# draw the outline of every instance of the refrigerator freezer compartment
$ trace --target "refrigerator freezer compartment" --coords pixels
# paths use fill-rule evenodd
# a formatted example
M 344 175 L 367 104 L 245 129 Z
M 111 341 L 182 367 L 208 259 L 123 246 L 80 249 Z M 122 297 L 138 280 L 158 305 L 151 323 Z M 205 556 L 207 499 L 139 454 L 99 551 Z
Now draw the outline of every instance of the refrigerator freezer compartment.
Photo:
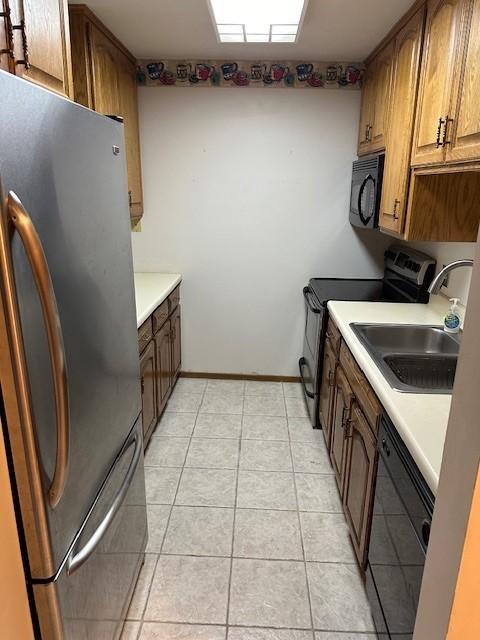
M 51 640 L 116 640 L 120 635 L 124 620 L 143 559 L 147 536 L 142 432 L 140 419 L 129 436 L 85 522 L 55 579 L 48 583 L 37 583 L 33 585 L 36 605 L 39 616 L 42 636 Z

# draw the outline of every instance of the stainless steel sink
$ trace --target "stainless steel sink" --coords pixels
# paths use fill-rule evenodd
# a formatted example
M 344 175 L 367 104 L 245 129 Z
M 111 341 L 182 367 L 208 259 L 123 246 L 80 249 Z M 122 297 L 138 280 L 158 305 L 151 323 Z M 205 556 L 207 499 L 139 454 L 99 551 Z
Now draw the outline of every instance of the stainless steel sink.
M 352 323 L 350 326 L 382 372 L 392 388 L 401 392 L 438 394 L 439 393 L 451 393 L 453 386 L 460 343 L 459 335 L 445 333 L 442 327 L 418 325 L 368 324 Z

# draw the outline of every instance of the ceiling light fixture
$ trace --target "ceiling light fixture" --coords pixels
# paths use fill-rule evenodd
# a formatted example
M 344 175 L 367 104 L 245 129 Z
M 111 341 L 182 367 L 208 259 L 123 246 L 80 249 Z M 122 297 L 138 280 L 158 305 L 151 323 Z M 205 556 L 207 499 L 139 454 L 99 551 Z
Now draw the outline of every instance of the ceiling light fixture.
M 305 12 L 308 0 L 208 0 L 219 43 L 292 43 L 296 41 Z

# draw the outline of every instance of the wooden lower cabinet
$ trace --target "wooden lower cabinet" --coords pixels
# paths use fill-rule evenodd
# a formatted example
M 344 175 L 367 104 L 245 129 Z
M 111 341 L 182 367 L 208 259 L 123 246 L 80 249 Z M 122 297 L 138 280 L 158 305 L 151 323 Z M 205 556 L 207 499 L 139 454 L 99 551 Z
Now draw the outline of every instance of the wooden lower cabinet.
M 172 383 L 174 384 L 180 372 L 181 364 L 181 309 L 178 305 L 171 317 L 172 343 Z
M 155 342 L 157 362 L 156 378 L 157 382 L 157 401 L 158 415 L 160 416 L 168 400 L 172 386 L 172 339 L 171 320 L 167 320 L 155 336 Z
M 361 569 L 365 570 L 368 553 L 378 455 L 377 450 L 377 434 L 382 408 L 373 390 L 351 354 L 344 341 L 340 339 L 336 350 L 327 342 L 324 352 L 324 363 L 320 395 L 319 409 L 326 442 L 349 528 L 353 546 Z M 334 374 L 332 387 L 332 370 Z
M 345 437 L 347 442 L 346 449 L 344 475 L 343 503 L 344 511 L 349 523 L 352 542 L 360 565 L 363 569 L 366 567 L 368 547 L 375 482 L 375 476 L 377 465 L 377 442 L 363 413 L 358 404 L 354 403 L 349 421 L 348 432 Z
M 353 400 L 353 395 L 351 389 L 344 372 L 341 367 L 337 367 L 336 378 L 333 396 L 333 408 L 331 424 L 330 457 L 339 489 L 343 491 L 344 479 L 345 447 L 345 434 Z
M 142 399 L 142 417 L 144 441 L 147 441 L 157 422 L 158 415 L 157 411 L 156 370 L 156 360 L 155 345 L 152 340 L 144 350 L 140 358 L 141 395 Z
M 138 330 L 141 375 L 144 446 L 146 447 L 153 431 L 166 406 L 180 372 L 181 364 L 181 317 L 179 301 L 179 287 L 177 287 L 153 312 L 141 326 Z
M 335 380 L 335 374 L 337 357 L 332 345 L 331 340 L 327 337 L 325 344 L 319 400 L 319 422 L 322 427 L 326 445 L 329 447 L 330 443 L 331 429 L 330 431 L 331 422 L 330 418 L 332 409 L 333 391 Z

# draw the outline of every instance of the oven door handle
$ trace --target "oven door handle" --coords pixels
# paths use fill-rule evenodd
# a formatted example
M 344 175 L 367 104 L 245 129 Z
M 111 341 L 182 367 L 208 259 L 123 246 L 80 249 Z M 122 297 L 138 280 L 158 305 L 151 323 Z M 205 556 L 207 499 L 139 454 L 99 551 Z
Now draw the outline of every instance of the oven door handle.
M 308 391 L 307 387 L 306 382 L 303 375 L 303 367 L 305 366 L 306 362 L 304 357 L 299 358 L 299 369 L 301 381 L 303 387 L 306 394 L 309 398 L 314 399 L 315 395 L 312 392 Z
M 304 287 L 303 290 L 303 295 L 308 306 L 311 311 L 316 314 L 321 314 L 322 310 L 317 307 L 312 305 L 311 302 L 311 291 L 308 287 Z

